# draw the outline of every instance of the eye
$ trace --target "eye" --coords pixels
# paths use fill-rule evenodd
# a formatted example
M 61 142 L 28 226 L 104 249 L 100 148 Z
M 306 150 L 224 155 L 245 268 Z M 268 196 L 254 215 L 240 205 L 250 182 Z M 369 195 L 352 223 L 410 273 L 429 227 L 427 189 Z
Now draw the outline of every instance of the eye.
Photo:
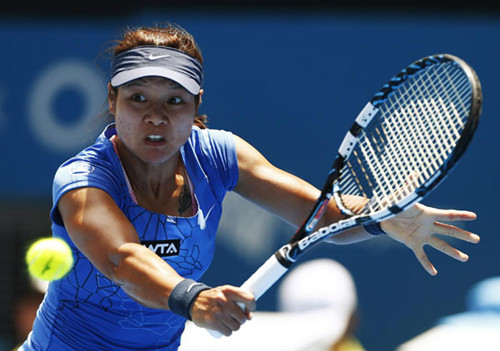
M 137 102 L 145 102 L 146 100 L 146 99 L 143 95 L 137 94 L 133 94 L 131 97 L 132 101 Z
M 183 99 L 179 97 L 173 97 L 168 100 L 169 105 L 170 104 L 175 104 L 173 105 L 179 104 L 183 102 Z

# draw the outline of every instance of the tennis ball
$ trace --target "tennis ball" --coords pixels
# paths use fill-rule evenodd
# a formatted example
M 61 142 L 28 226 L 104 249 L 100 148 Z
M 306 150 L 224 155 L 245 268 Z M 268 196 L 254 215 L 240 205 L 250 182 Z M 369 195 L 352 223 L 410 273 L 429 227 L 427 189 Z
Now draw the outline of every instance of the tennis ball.
M 29 273 L 34 277 L 44 280 L 49 281 L 57 280 L 62 278 L 69 272 L 73 265 L 73 257 L 71 249 L 64 240 L 57 238 L 42 238 L 33 243 L 28 250 L 25 258 Z

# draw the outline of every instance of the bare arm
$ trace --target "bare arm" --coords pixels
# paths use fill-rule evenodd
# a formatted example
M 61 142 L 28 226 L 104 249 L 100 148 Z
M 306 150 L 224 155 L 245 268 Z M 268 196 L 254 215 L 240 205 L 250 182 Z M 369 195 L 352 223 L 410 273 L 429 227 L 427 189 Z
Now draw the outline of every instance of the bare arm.
M 117 284 L 132 298 L 147 307 L 163 309 L 168 309 L 168 297 L 172 289 L 183 279 L 174 270 L 152 251 L 141 245 L 135 229 L 108 194 L 98 188 L 80 188 L 69 192 L 62 196 L 58 205 L 65 226 L 71 238 L 75 244 L 100 272 Z
M 310 184 L 288 173 L 273 166 L 256 150 L 241 138 L 236 136 L 236 145 L 239 165 L 240 177 L 238 184 L 235 189 L 238 193 L 297 227 L 301 225 L 309 213 L 320 192 Z M 404 244 L 413 251 L 420 263 L 429 274 L 434 276 L 437 272 L 424 251 L 422 246 L 429 245 L 455 259 L 466 262 L 468 256 L 434 235 L 439 234 L 473 243 L 479 242 L 479 236 L 454 226 L 441 223 L 440 221 L 470 221 L 476 218 L 475 212 L 452 210 L 441 210 L 417 204 L 396 216 L 381 223 L 382 228 L 395 240 Z M 357 227 L 343 232 L 329 239 L 330 242 L 337 244 L 349 244 L 365 240 L 374 237 L 361 227 Z M 340 220 L 342 216 L 334 201 L 330 201 L 328 209 L 318 224 L 317 229 Z
M 100 272 L 117 284 L 132 298 L 144 306 L 159 309 L 169 309 L 168 299 L 175 286 L 184 279 L 175 270 L 152 251 L 141 245 L 135 229 L 108 194 L 98 188 L 81 188 L 67 192 L 57 204 L 65 226 L 73 242 Z M 218 330 L 225 335 L 230 335 L 232 331 L 238 330 L 241 324 L 251 316 L 251 312 L 255 309 L 255 302 L 251 294 L 236 287 L 226 285 L 203 291 L 199 294 L 192 307 L 191 314 L 193 321 L 200 326 Z M 236 305 L 237 301 L 246 305 L 245 313 Z
M 235 191 L 241 195 L 296 227 L 300 226 L 307 217 L 320 193 L 320 190 L 303 180 L 274 166 L 252 146 L 242 139 L 236 136 L 236 145 L 240 175 Z M 352 230 L 346 231 L 331 239 L 330 241 L 337 244 L 347 244 L 362 241 L 373 237 L 362 228 L 357 228 Z M 317 228 L 336 222 L 343 218 L 334 201 L 330 201 L 328 209 L 318 224 Z

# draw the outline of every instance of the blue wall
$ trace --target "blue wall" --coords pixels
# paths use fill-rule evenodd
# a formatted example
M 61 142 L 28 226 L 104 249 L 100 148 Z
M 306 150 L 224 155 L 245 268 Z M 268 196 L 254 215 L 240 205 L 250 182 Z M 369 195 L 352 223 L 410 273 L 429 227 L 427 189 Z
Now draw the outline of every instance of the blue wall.
M 50 199 L 52 176 L 60 163 L 94 138 L 97 129 L 86 130 L 104 104 L 108 62 L 98 57 L 127 25 L 151 24 L 168 20 L 178 23 L 193 33 L 202 49 L 205 59 L 206 81 L 202 112 L 208 114 L 211 127 L 231 130 L 251 142 L 272 162 L 320 187 L 342 137 L 356 115 L 381 84 L 408 64 L 428 54 L 450 53 L 461 57 L 474 67 L 482 82 L 484 97 L 482 120 L 471 146 L 454 172 L 424 203 L 437 207 L 470 209 L 478 212 L 478 221 L 462 224 L 466 228 L 482 235 L 482 242 L 478 245 L 455 243 L 472 257 L 468 263 L 462 264 L 429 250 L 429 254 L 440 273 L 437 277 L 429 277 L 408 250 L 386 238 L 379 238 L 367 243 L 342 247 L 321 245 L 305 258 L 330 257 L 339 260 L 352 271 L 357 284 L 361 311 L 360 337 L 368 350 L 388 350 L 430 327 L 441 316 L 462 311 L 465 292 L 472 283 L 499 273 L 498 249 L 500 242 L 494 223 L 496 196 L 500 195 L 497 179 L 499 169 L 498 136 L 494 133 L 500 128 L 498 94 L 500 47 L 500 18 L 486 15 L 456 15 L 365 14 L 334 12 L 323 13 L 258 13 L 214 12 L 210 14 L 161 11 L 114 19 L 28 20 L 4 18 L 0 23 L 0 31 L 4 48 L 0 61 L 0 125 L 1 167 L 0 198 Z M 234 241 L 220 239 L 216 260 L 204 279 L 211 284 L 226 283 L 238 285 L 293 232 L 287 225 L 269 224 L 270 230 L 259 254 L 241 257 L 235 253 Z M 275 288 L 259 300 L 260 309 L 273 310 L 275 306 Z

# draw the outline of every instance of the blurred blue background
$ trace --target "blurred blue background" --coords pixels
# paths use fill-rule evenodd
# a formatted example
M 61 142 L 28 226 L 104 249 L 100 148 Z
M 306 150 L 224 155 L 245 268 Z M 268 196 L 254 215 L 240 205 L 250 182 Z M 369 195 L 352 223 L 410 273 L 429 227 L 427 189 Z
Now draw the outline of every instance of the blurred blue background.
M 463 158 L 446 182 L 425 200 L 425 204 L 442 208 L 470 209 L 478 213 L 478 221 L 460 224 L 466 229 L 480 234 L 483 240 L 477 245 L 455 242 L 458 247 L 470 255 L 470 262 L 463 264 L 430 250 L 426 251 L 440 273 L 432 278 L 419 265 L 410 250 L 386 238 L 378 238 L 365 243 L 347 246 L 319 245 L 303 260 L 329 256 L 344 264 L 353 274 L 358 290 L 361 319 L 358 336 L 368 350 L 390 350 L 430 327 L 442 316 L 463 311 L 465 293 L 473 283 L 500 273 L 499 238 L 494 223 L 496 196 L 500 195 L 497 178 L 500 173 L 497 132 L 499 128 L 498 79 L 500 75 L 500 18 L 495 11 L 448 11 L 444 9 L 415 12 L 410 10 L 380 11 L 335 7 L 312 11 L 303 6 L 287 9 L 283 7 L 237 10 L 146 8 L 113 16 L 28 16 L 3 14 L 0 23 L 0 32 L 3 48 L 0 58 L 0 121 L 1 171 L 0 194 L 2 250 L 3 301 L 12 301 L 23 287 L 22 246 L 33 237 L 49 234 L 48 212 L 51 204 L 52 177 L 59 164 L 93 140 L 100 128 L 96 117 L 104 106 L 109 63 L 103 53 L 127 26 L 148 25 L 169 21 L 177 23 L 192 33 L 200 46 L 205 59 L 206 82 L 201 111 L 209 116 L 210 127 L 230 130 L 252 143 L 274 164 L 321 187 L 339 144 L 352 121 L 371 96 L 393 75 L 413 61 L 430 54 L 449 53 L 461 57 L 475 69 L 483 85 L 484 103 L 482 117 L 474 140 Z M 214 262 L 204 279 L 207 283 L 239 285 L 293 233 L 293 229 L 233 194 L 227 200 Z M 276 307 L 276 287 L 259 299 L 259 309 L 273 311 Z M 4 306 L 1 335 L 13 333 L 8 308 Z

